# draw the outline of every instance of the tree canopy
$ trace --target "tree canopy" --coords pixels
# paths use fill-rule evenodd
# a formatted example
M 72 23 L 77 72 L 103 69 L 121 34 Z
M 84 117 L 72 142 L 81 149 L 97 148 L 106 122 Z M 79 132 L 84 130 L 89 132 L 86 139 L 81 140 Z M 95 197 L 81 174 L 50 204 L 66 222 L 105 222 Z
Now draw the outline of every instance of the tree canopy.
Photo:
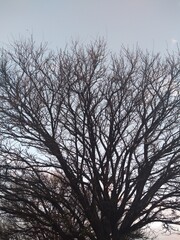
M 140 49 L 131 50 L 122 48 L 120 54 L 114 55 L 109 53 L 103 41 L 97 41 L 86 46 L 74 43 L 71 48 L 56 52 L 50 51 L 43 45 L 37 46 L 32 39 L 28 41 L 14 43 L 11 50 L 1 50 L 0 69 L 0 197 L 0 217 L 8 219 L 9 239 L 32 239 L 43 240 L 47 239 L 80 240 L 117 240 L 132 239 L 140 235 L 145 227 L 154 222 L 162 222 L 166 228 L 180 224 L 180 83 L 180 62 L 179 53 L 163 57 L 159 54 L 144 52 Z M 9 224 L 13 220 L 14 224 Z

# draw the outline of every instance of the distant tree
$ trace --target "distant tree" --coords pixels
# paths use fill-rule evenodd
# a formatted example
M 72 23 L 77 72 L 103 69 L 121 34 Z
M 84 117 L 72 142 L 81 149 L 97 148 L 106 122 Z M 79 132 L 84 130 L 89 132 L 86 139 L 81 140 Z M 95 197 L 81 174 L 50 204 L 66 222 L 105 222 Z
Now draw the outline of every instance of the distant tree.
M 180 224 L 180 96 L 180 64 L 179 53 L 162 58 L 159 54 L 144 53 L 139 49 L 132 51 L 123 48 L 118 56 L 110 56 L 106 50 L 106 46 L 102 41 L 98 41 L 86 47 L 74 44 L 71 49 L 56 53 L 48 51 L 43 45 L 36 47 L 35 42 L 31 40 L 26 42 L 16 42 L 11 50 L 2 50 L 0 68 L 0 131 L 1 135 L 0 156 L 0 211 L 16 221 L 16 233 L 29 239 L 98 240 L 114 240 L 135 239 L 137 235 L 142 235 L 144 227 L 154 222 L 162 222 L 167 227 Z

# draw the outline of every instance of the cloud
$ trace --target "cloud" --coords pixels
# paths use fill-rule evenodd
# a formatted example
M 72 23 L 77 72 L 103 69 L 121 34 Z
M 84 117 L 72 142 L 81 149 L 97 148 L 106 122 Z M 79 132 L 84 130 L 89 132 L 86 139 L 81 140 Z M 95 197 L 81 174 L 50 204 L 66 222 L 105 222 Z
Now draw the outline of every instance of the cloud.
M 174 38 L 171 38 L 171 43 L 173 44 L 177 44 L 178 42 L 178 40 Z

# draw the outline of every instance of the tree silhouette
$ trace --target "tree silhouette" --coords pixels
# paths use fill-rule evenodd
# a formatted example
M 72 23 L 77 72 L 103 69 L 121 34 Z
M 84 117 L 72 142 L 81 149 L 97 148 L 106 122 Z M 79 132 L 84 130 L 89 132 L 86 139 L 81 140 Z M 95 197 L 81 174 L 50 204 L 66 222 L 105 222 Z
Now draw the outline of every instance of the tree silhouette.
M 0 176 L 0 209 L 2 213 L 16 219 L 16 233 L 23 234 L 29 239 L 39 239 L 118 240 L 135 238 L 135 233 L 140 233 L 143 228 L 154 222 L 162 222 L 166 228 L 180 224 L 179 214 L 180 178 L 180 131 L 179 127 L 180 101 L 179 93 L 180 89 L 180 64 L 179 53 L 162 58 L 159 54 L 144 53 L 139 49 L 132 51 L 123 48 L 118 56 L 110 55 L 107 51 L 105 45 L 101 40 L 87 46 L 81 46 L 75 43 L 70 50 L 66 50 L 55 53 L 50 51 L 43 45 L 37 47 L 33 40 L 24 42 L 16 42 L 11 50 L 2 50 L 0 70 L 0 131 L 1 135 Z

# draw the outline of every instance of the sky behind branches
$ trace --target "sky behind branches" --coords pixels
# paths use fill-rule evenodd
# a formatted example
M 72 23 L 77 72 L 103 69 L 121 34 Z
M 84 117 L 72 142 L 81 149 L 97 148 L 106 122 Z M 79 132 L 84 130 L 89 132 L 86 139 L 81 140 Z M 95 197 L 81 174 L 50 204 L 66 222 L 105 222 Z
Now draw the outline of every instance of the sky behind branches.
M 96 40 L 98 38 L 104 38 L 109 48 L 114 52 L 118 52 L 122 45 L 132 48 L 138 44 L 141 48 L 156 52 L 160 52 L 164 53 L 168 50 L 175 51 L 180 41 L 180 0 L 0 0 L 0 47 L 4 47 L 15 40 L 29 37 L 33 35 L 34 40 L 38 42 L 48 42 L 49 48 L 64 48 L 66 44 L 74 40 L 78 40 L 83 43 L 85 43 Z M 172 239 L 172 236 L 158 239 Z M 176 240 L 175 235 L 172 240 Z

